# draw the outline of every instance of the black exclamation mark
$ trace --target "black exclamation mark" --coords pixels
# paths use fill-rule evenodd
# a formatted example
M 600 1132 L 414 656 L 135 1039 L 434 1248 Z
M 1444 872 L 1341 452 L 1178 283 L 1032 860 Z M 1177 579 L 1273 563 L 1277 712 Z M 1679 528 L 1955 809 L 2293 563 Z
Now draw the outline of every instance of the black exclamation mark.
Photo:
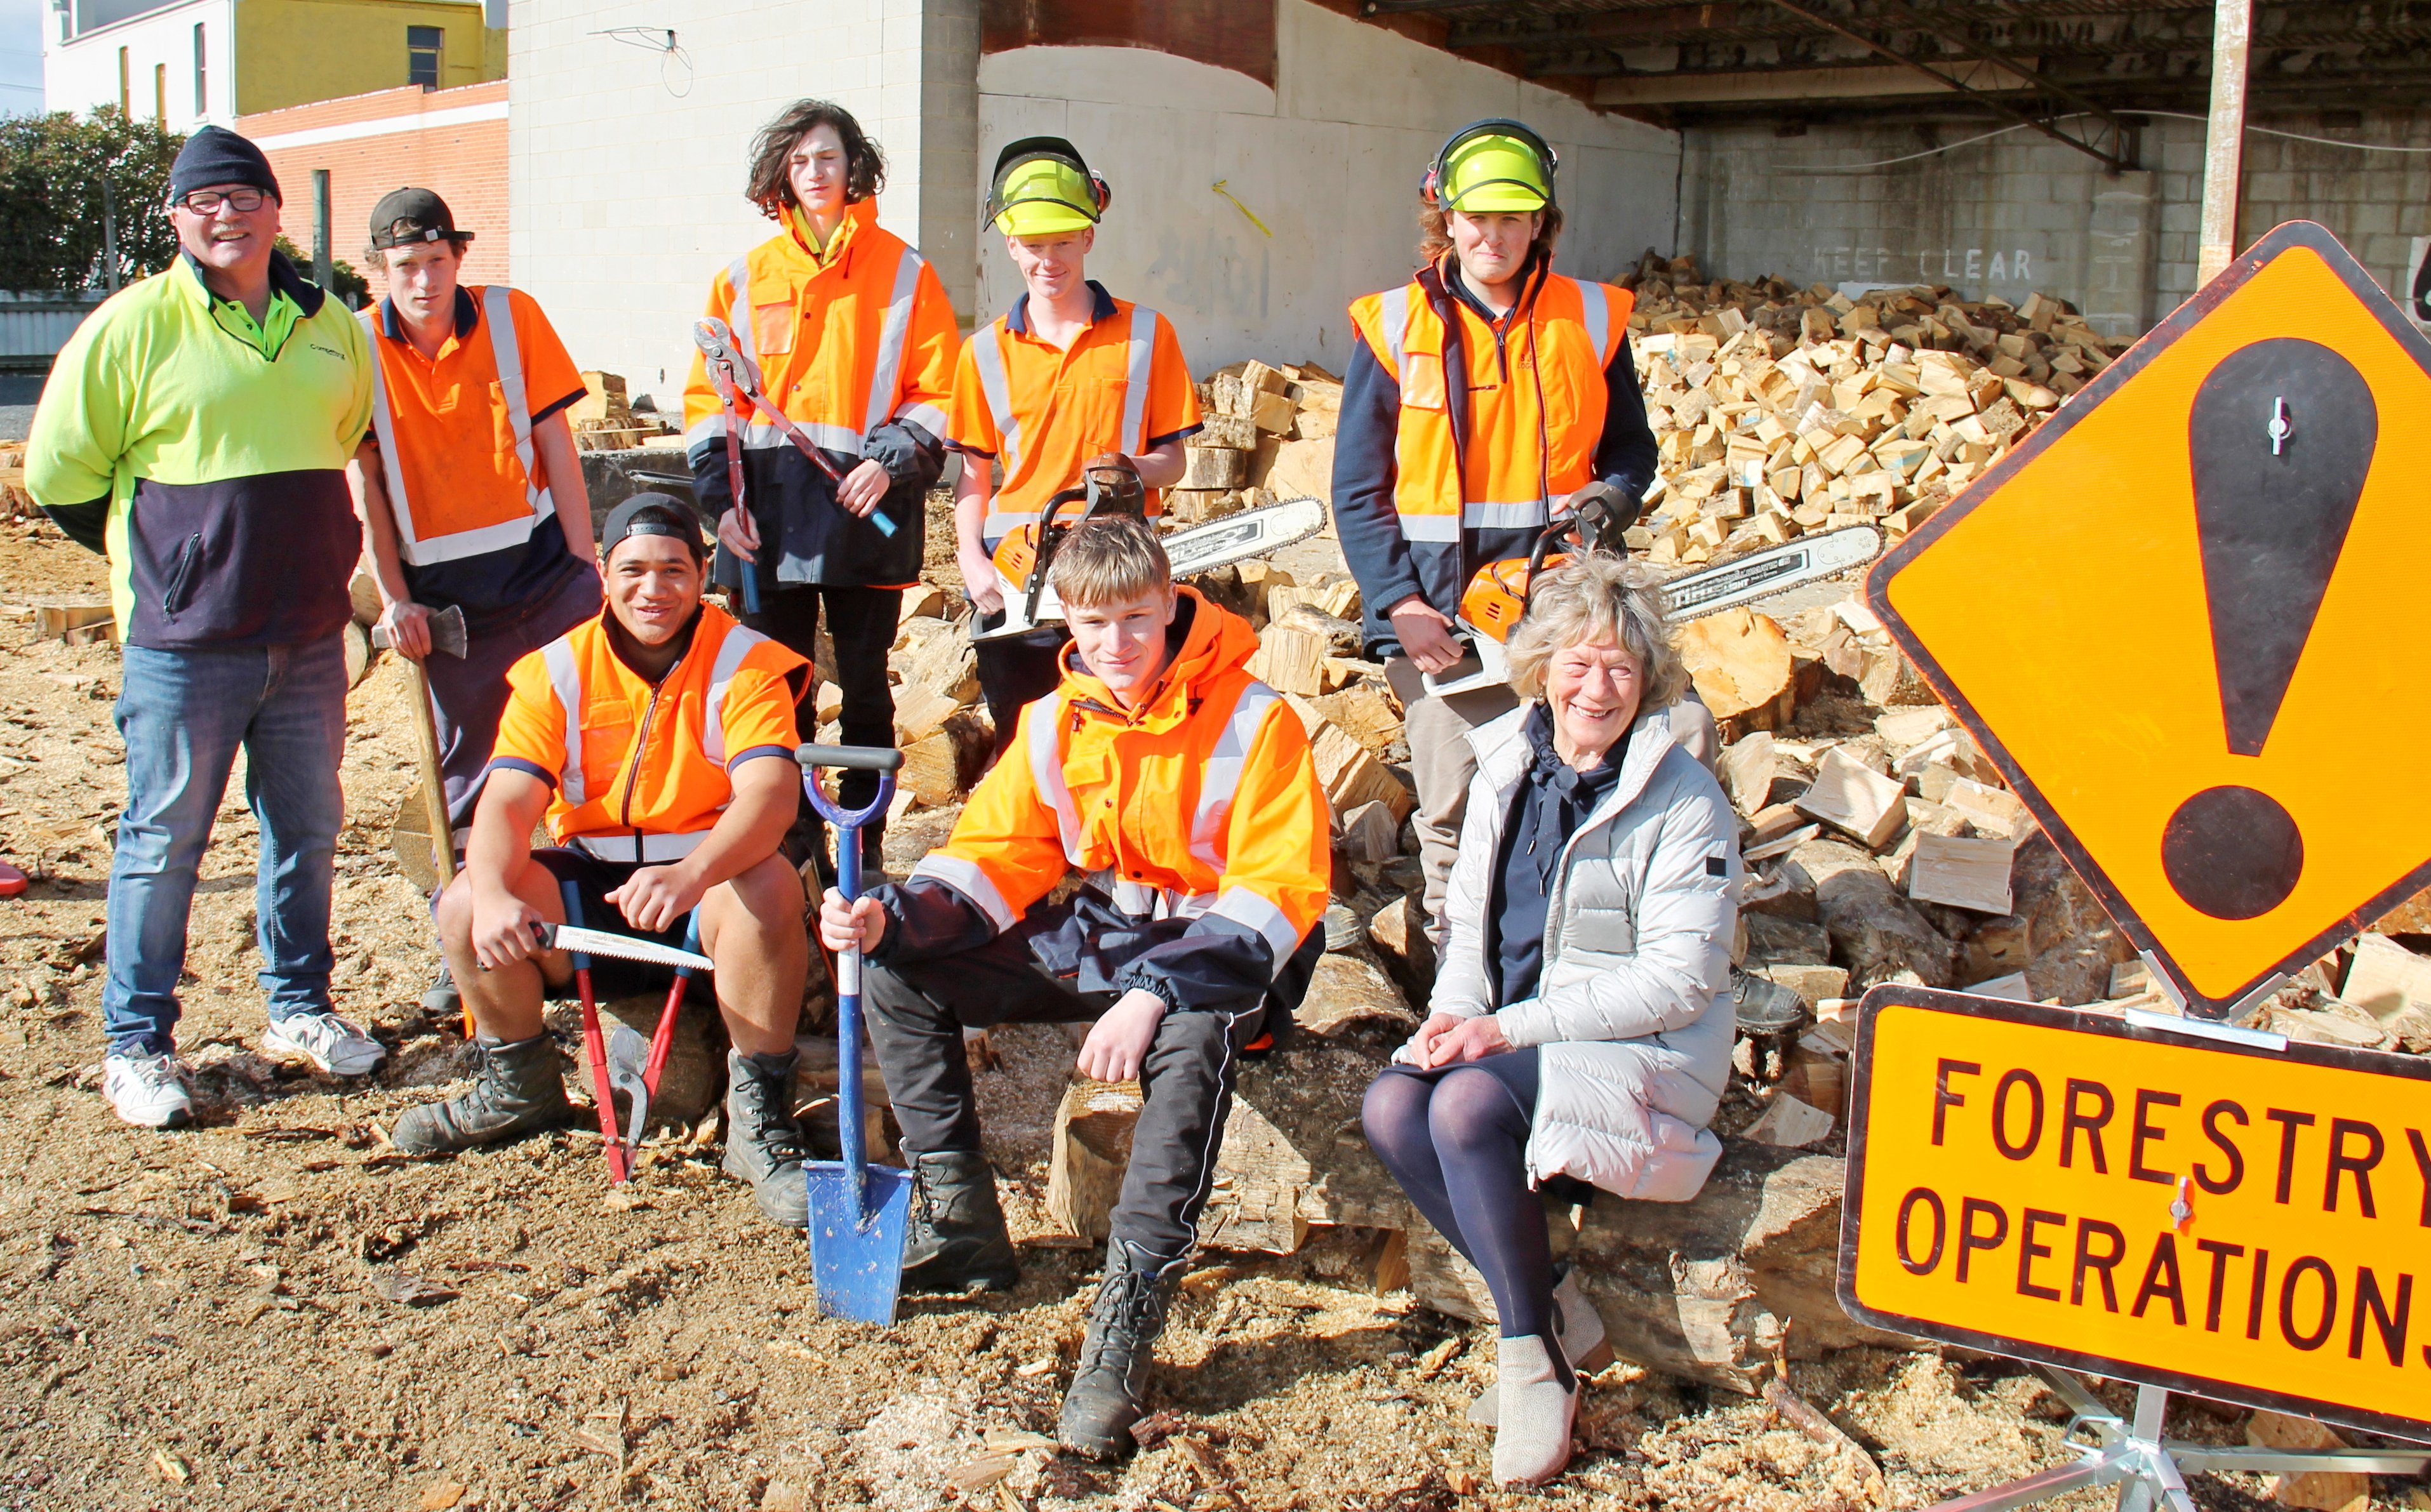
M 2255 342 L 2229 355 L 2205 378 L 2191 407 L 2189 437 L 2197 522 L 2228 750 L 2242 757 L 2261 755 L 2305 648 L 2353 521 L 2377 442 L 2376 406 L 2367 381 L 2350 362 L 2327 346 L 2295 338 Z M 2294 819 L 2279 802 L 2255 788 L 2226 784 L 2196 793 L 2178 807 L 2165 827 L 2161 855 L 2170 883 L 2188 905 L 2214 918 L 2247 919 L 2271 911 L 2291 894 L 2304 869 L 2304 841 Z

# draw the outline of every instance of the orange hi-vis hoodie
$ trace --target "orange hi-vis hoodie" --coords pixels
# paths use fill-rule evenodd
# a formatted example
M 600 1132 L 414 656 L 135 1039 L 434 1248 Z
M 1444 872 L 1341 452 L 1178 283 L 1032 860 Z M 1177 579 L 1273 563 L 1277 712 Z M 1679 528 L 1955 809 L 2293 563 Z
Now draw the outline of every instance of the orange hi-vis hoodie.
M 1249 623 L 1183 587 L 1168 641 L 1173 656 L 1159 686 L 1129 712 L 1068 648 L 1062 685 L 1023 709 L 1014 745 L 978 787 L 946 846 L 924 858 L 903 884 L 875 890 L 891 921 L 874 958 L 905 962 L 948 955 L 1018 929 L 1041 963 L 1086 991 L 1148 989 L 1173 1008 L 1242 1012 L 1257 1005 L 1321 919 L 1330 894 L 1330 813 L 1299 717 L 1244 666 L 1259 644 Z M 1073 910 L 1031 910 L 1069 871 L 1089 878 Z

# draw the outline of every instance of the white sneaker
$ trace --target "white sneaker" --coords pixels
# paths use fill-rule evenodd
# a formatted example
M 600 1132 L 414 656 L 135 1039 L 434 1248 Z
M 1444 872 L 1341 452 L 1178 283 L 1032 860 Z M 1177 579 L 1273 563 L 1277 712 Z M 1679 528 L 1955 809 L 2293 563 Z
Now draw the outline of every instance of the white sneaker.
M 133 1125 L 155 1128 L 181 1127 L 191 1122 L 191 1100 L 183 1083 L 184 1068 L 174 1055 L 144 1055 L 112 1053 L 106 1057 L 104 1090 L 121 1120 Z
M 359 1027 L 328 1011 L 293 1014 L 271 1023 L 261 1039 L 265 1051 L 274 1055 L 299 1055 L 308 1058 L 322 1072 L 344 1077 L 364 1076 L 376 1069 L 386 1056 L 386 1048 L 363 1033 Z

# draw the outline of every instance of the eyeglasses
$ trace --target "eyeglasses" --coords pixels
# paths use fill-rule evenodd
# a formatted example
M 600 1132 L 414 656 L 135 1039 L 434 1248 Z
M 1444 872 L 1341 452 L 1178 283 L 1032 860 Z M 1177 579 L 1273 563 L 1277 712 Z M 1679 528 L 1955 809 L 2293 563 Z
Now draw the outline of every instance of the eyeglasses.
M 176 203 L 199 215 L 213 215 L 226 204 L 241 213 L 249 213 L 259 210 L 269 196 L 266 191 L 252 188 L 241 188 L 231 191 L 199 190 L 191 191 Z

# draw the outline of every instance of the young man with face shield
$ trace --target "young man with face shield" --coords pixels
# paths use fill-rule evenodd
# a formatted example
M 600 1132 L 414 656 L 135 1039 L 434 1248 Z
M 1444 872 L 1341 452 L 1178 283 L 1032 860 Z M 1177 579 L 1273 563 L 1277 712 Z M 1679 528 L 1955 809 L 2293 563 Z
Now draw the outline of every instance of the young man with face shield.
M 1005 609 L 991 558 L 1007 534 L 1037 521 L 1052 495 L 1081 485 L 1084 472 L 1110 465 L 1137 474 L 1149 518 L 1162 513 L 1162 490 L 1180 482 L 1184 473 L 1183 440 L 1201 427 L 1197 395 L 1172 324 L 1156 311 L 1113 296 L 1083 271 L 1112 191 L 1065 139 L 1043 137 L 1014 141 L 999 156 L 988 205 L 990 223 L 1002 234 L 1025 289 L 1005 313 L 964 342 L 956 371 L 947 441 L 964 456 L 955 506 L 958 560 L 967 590 L 982 617 Z M 1018 710 L 1057 686 L 1065 631 L 1048 627 L 977 644 L 977 670 L 1002 752 L 1010 741 Z
M 1475 762 L 1467 733 L 1517 706 L 1507 686 L 1436 697 L 1421 682 L 1464 659 L 1452 621 L 1472 573 L 1494 561 L 1524 557 L 1576 490 L 1600 480 L 1636 502 L 1651 483 L 1658 456 L 1627 341 L 1630 292 L 1551 271 L 1563 214 L 1555 197 L 1556 153 L 1525 124 L 1498 118 L 1467 125 L 1443 144 L 1423 178 L 1419 197 L 1422 268 L 1407 284 L 1356 300 L 1332 488 L 1342 550 L 1363 593 L 1365 640 L 1405 706 L 1431 936 L 1443 945 L 1443 906 Z

